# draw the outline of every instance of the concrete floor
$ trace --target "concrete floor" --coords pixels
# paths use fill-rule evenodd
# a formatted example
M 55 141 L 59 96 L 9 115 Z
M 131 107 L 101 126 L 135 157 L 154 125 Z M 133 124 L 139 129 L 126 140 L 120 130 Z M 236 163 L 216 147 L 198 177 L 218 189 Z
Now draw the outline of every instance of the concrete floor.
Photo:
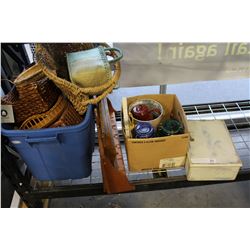
M 217 208 L 244 207 L 250 208 L 250 181 L 241 181 L 243 182 L 238 182 L 222 184 L 193 187 L 167 190 L 133 193 L 129 194 L 109 195 L 102 196 L 82 197 L 68 198 L 52 199 L 50 202 L 50 208 L 58 208 L 62 207 L 71 208 L 190 208 L 194 207 L 203 208 Z

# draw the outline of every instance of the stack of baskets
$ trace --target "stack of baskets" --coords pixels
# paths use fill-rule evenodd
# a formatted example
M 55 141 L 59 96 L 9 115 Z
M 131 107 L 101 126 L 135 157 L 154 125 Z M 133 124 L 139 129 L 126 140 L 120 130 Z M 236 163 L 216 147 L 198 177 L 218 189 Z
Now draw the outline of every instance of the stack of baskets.
M 112 78 L 107 82 L 99 86 L 83 88 L 76 85 L 69 80 L 66 58 L 66 54 L 72 52 L 91 49 L 97 45 L 90 43 L 74 43 L 66 44 L 46 43 L 46 44 L 36 44 L 36 53 L 37 63 L 33 66 L 23 72 L 15 79 L 12 90 L 7 95 L 3 97 L 1 103 L 13 106 L 16 126 L 20 129 L 33 129 L 74 125 L 78 124 L 82 121 L 89 104 L 96 104 L 113 90 L 116 85 L 120 75 L 120 65 L 119 61 L 114 64 Z M 109 55 L 115 58 L 118 57 L 113 50 Z M 109 46 L 105 44 L 101 45 L 105 47 Z
M 39 65 L 36 64 L 23 72 L 17 77 L 10 92 L 1 99 L 1 104 L 8 105 L 12 105 L 15 119 L 15 125 L 20 129 L 38 129 L 50 127 L 61 127 L 79 124 L 83 119 L 83 117 L 79 115 L 67 99 L 63 96 L 58 88 L 54 84 L 42 71 Z

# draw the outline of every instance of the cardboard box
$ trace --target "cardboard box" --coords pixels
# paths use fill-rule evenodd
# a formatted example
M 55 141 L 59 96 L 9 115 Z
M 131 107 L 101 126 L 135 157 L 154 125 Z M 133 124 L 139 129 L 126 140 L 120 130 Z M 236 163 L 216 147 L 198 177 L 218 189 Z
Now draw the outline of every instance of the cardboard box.
M 215 120 L 213 121 L 188 121 L 188 126 L 190 133 L 191 138 L 189 151 L 187 156 L 186 167 L 187 179 L 190 181 L 217 180 L 234 180 L 236 177 L 239 170 L 242 165 L 241 161 L 237 154 L 230 135 L 224 121 Z
M 184 166 L 189 143 L 189 136 L 186 117 L 182 107 L 176 95 L 166 94 L 158 94 L 154 95 L 146 95 L 123 98 L 122 107 L 122 117 L 123 129 L 127 154 L 129 170 L 132 171 L 139 171 L 151 169 L 168 168 L 172 168 Z M 139 139 L 132 138 L 131 134 L 131 130 L 129 126 L 130 123 L 128 113 L 128 108 L 131 103 L 143 99 L 153 99 L 159 102 L 163 106 L 165 113 L 162 120 L 169 118 L 171 113 L 174 118 L 180 121 L 184 126 L 184 134 L 162 137 Z

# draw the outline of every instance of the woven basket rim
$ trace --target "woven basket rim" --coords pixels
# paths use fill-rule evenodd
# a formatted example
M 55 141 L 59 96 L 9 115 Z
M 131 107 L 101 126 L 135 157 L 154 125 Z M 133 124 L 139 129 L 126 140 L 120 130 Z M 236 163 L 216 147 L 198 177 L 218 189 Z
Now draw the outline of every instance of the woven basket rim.
M 61 116 L 65 109 L 68 103 L 66 99 L 61 95 L 60 95 L 57 101 L 53 107 L 47 111 L 43 113 L 39 114 L 33 115 L 28 118 L 21 124 L 20 129 L 25 129 L 44 128 L 42 127 L 48 126 L 54 122 Z M 30 123 L 37 119 L 44 119 L 33 125 L 34 126 L 29 126 Z M 43 125 L 40 127 L 38 127 L 39 125 L 40 122 Z
M 26 69 L 21 73 L 20 73 L 14 81 L 14 84 L 19 84 L 31 78 L 32 77 L 34 77 L 34 75 L 38 75 L 38 74 L 43 72 L 42 69 L 41 65 L 37 63 L 36 64 L 27 69 Z
M 79 124 L 83 119 L 83 117 L 79 115 L 77 111 L 74 109 L 73 105 L 69 102 L 67 102 L 67 107 L 66 105 L 65 109 L 61 115 L 56 122 L 49 126 L 55 127 L 62 126 L 71 126 Z M 74 124 L 66 124 L 69 123 L 68 117 L 71 115 L 71 119 L 73 116 Z M 72 112 L 73 110 L 73 114 Z

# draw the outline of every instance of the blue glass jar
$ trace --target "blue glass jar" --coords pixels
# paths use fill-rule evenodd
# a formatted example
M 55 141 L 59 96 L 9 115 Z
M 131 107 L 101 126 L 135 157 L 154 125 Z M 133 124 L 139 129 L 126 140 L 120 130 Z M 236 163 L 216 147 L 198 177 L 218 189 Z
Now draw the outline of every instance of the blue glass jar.
M 137 138 L 150 138 L 154 137 L 154 129 L 150 123 L 143 122 L 139 122 L 139 124 L 138 122 L 134 129 L 134 137 Z

